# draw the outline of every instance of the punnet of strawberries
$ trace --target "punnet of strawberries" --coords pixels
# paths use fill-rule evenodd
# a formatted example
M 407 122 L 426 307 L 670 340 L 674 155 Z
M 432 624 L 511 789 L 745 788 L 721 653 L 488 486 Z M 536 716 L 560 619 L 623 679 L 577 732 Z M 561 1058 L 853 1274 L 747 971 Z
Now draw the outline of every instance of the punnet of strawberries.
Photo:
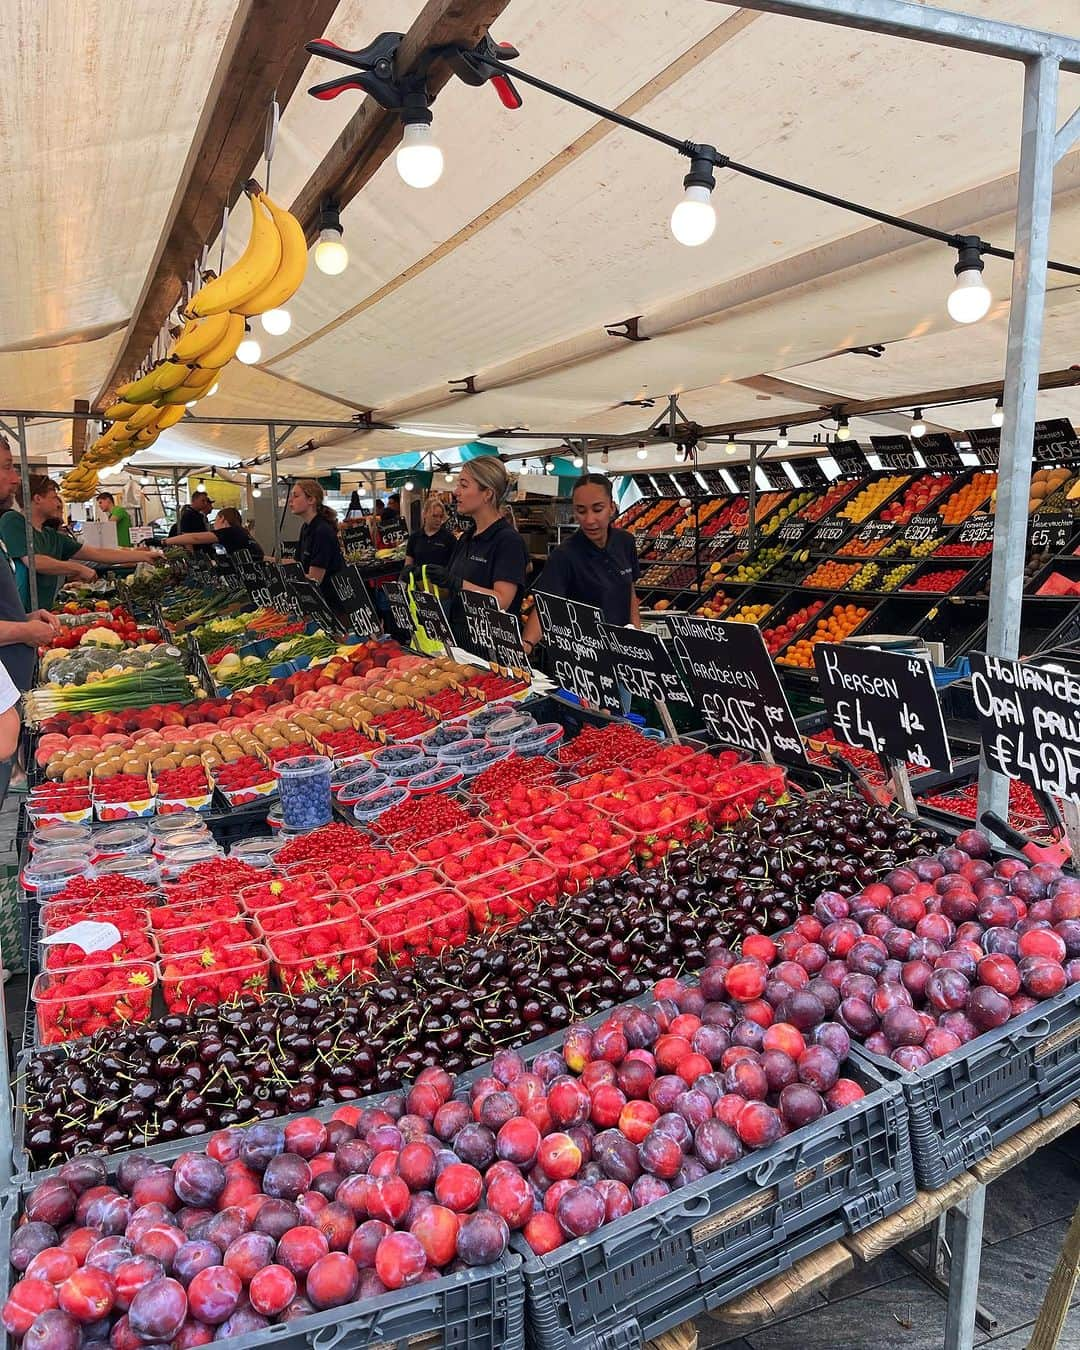
M 486 813 L 486 819 L 499 826 L 515 822 L 565 804 L 568 799 L 567 793 L 551 784 L 516 784 L 500 799 L 494 799 L 489 802 Z
M 166 1006 L 170 1013 L 186 1013 L 199 1006 L 229 1002 L 243 994 L 261 998 L 265 993 L 268 981 L 269 959 L 265 949 L 252 942 L 236 945 L 223 942 L 208 941 L 201 950 L 187 955 L 165 958 L 161 962 L 161 983 Z
M 279 983 L 288 992 L 305 992 L 324 986 L 334 986 L 347 981 L 362 981 L 368 978 L 375 964 L 376 952 L 371 928 L 354 913 L 350 916 L 267 935 L 266 942 Z
M 330 891 L 259 910 L 255 922 L 266 937 L 278 932 L 285 932 L 335 920 L 345 920 L 353 918 L 358 912 L 358 906 L 352 898 L 339 892 Z
M 140 960 L 151 961 L 156 959 L 156 949 L 144 928 L 131 928 L 121 931 L 119 940 L 106 951 L 87 952 L 76 943 L 66 942 L 42 944 L 44 956 L 44 968 L 51 972 L 95 966 L 106 966 Z
M 442 865 L 450 859 L 465 853 L 473 848 L 484 844 L 496 838 L 496 831 L 480 817 L 468 817 L 465 823 L 444 831 L 411 846 L 410 853 L 415 860 L 423 866 Z
M 251 941 L 252 932 L 247 923 L 239 918 L 213 920 L 208 924 L 200 924 L 183 928 L 160 930 L 154 936 L 161 956 L 189 955 L 208 946 L 213 948 L 237 946 L 243 946 Z
M 42 973 L 35 979 L 32 992 L 40 1038 L 46 1046 L 70 1039 L 92 1035 L 104 1029 L 149 1020 L 153 990 L 157 980 L 156 966 L 150 961 L 138 961 L 130 963 L 105 966 L 92 966 L 74 970 Z
M 530 849 L 523 839 L 514 834 L 502 834 L 495 838 L 477 844 L 458 854 L 452 854 L 444 858 L 440 865 L 440 871 L 452 884 L 459 885 L 466 879 L 475 878 L 519 862 L 530 856 Z
M 257 916 L 265 910 L 293 902 L 302 901 L 332 889 L 333 885 L 327 872 L 305 865 L 305 870 L 292 875 L 276 872 L 265 874 L 263 880 L 245 888 L 239 894 L 240 903 L 244 911 L 250 915 Z
M 527 855 L 509 864 L 483 873 L 472 872 L 457 882 L 457 888 L 466 900 L 474 927 L 480 932 L 491 931 L 507 924 L 517 923 L 540 905 L 555 905 L 559 892 L 558 875 L 554 867 L 541 859 Z
M 170 902 L 150 910 L 151 925 L 156 932 L 187 928 L 216 921 L 243 917 L 237 899 L 232 896 L 225 895 L 205 900 L 196 899 L 182 903 Z

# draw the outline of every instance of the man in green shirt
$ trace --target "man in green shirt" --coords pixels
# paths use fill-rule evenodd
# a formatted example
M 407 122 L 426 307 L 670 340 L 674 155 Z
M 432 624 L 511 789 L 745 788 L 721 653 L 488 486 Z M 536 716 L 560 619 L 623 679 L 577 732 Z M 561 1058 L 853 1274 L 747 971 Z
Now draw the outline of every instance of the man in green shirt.
M 16 498 L 23 512 L 9 511 L 0 518 L 0 541 L 15 565 L 16 583 L 25 608 L 30 609 L 27 525 L 27 517 L 33 529 L 33 545 L 39 607 L 51 608 L 59 588 L 66 580 L 76 579 L 92 583 L 97 574 L 85 564 L 89 562 L 131 566 L 162 557 L 159 550 L 91 547 L 61 532 L 59 528 L 63 519 L 63 507 L 57 482 L 42 474 L 31 474 L 30 479 L 30 510 L 26 510 L 21 481 L 16 488 Z
M 115 521 L 118 547 L 129 548 L 131 544 L 131 523 L 129 514 L 124 506 L 116 503 L 113 494 L 106 492 L 98 493 L 96 500 L 97 506 L 103 518 Z

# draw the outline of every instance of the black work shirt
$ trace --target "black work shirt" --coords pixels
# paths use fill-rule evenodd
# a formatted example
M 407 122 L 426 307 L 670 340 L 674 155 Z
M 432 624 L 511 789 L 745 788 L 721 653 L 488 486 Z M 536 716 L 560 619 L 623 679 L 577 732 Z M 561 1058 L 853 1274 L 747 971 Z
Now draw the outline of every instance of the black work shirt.
M 518 531 L 502 516 L 478 533 L 472 527 L 457 541 L 448 566 L 451 578 L 459 584 L 467 582 L 486 590 L 493 590 L 496 582 L 509 582 L 517 588 L 508 612 L 519 615 L 525 585 L 528 554 L 525 543 Z M 470 648 L 460 593 L 454 593 L 448 618 L 460 646 Z
M 423 529 L 415 531 L 410 535 L 406 547 L 406 554 L 417 568 L 424 566 L 433 566 L 446 567 L 457 543 L 455 537 L 446 526 L 441 526 L 434 535 L 428 535 Z
M 219 542 L 229 555 L 247 549 L 255 559 L 260 560 L 264 557 L 264 552 L 258 541 L 241 526 L 228 525 L 214 530 Z
M 24 693 L 30 689 L 33 683 L 36 655 L 35 649 L 27 643 L 0 644 L 0 662 L 19 691 Z M 21 600 L 16 582 L 13 565 L 6 549 L 0 544 L 0 621 L 16 623 L 26 623 L 27 614 Z
M 326 574 L 318 584 L 323 595 L 332 603 L 334 596 L 331 580 L 332 576 L 344 569 L 345 562 L 335 525 L 324 516 L 316 515 L 312 520 L 304 523 L 301 527 L 296 556 L 302 572 L 306 576 L 311 567 L 323 568 Z
M 606 622 L 618 625 L 630 624 L 633 585 L 640 573 L 634 538 L 629 531 L 612 527 L 605 547 L 599 548 L 580 529 L 565 542 L 552 551 L 542 574 L 535 584 L 535 589 L 567 599 L 588 604 L 600 609 Z
M 206 516 L 191 505 L 187 504 L 181 508 L 178 523 L 169 530 L 169 537 L 181 534 L 204 533 L 211 531 Z M 210 543 L 201 543 L 193 546 L 198 552 L 212 552 L 214 545 Z

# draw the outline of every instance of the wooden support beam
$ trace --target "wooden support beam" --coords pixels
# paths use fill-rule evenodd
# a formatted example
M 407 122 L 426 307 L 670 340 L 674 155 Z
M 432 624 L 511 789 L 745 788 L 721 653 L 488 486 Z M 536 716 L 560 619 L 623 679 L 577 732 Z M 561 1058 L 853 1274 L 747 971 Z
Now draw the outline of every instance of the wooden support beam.
M 398 113 L 385 110 L 371 97 L 364 97 L 358 108 L 290 207 L 303 225 L 310 243 L 317 236 L 319 213 L 324 202 L 332 200 L 342 207 L 355 197 L 397 146 L 401 136 L 401 122 Z M 429 0 L 404 36 L 396 61 L 398 74 L 406 74 L 415 69 L 418 60 L 429 47 L 458 42 L 476 45 L 508 6 L 510 0 Z M 451 73 L 441 61 L 432 68 L 428 78 L 428 89 L 433 96 L 447 83 Z M 363 34 L 363 43 L 373 40 L 375 32 Z
M 262 154 L 266 114 L 274 92 L 283 108 L 301 80 L 309 60 L 303 44 L 322 34 L 338 6 L 338 0 L 242 0 L 222 55 L 150 273 L 128 327 L 126 340 L 94 406 L 100 409 L 112 403 L 115 390 L 132 376 L 180 297 L 183 284 L 204 245 L 217 235 L 225 206 L 235 201 L 244 182 L 252 175 Z
M 88 423 L 85 416 L 90 413 L 90 406 L 88 400 L 76 399 L 73 404 L 73 410 L 76 415 L 72 422 L 72 462 L 74 466 L 78 464 L 86 447 Z

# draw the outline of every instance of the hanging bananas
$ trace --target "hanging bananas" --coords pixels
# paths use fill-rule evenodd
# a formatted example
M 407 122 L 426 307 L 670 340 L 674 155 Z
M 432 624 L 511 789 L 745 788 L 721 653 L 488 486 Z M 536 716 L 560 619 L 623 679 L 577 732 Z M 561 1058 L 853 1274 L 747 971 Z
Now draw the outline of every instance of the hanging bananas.
M 219 277 L 209 277 L 187 306 L 184 327 L 165 358 L 156 362 L 144 375 L 122 387 L 104 417 L 113 424 L 88 449 L 77 467 L 65 476 L 62 491 L 66 500 L 85 500 L 98 488 L 97 468 L 119 463 L 126 456 L 153 443 L 161 432 L 178 423 L 185 415 L 187 405 L 206 395 L 235 353 L 246 332 L 246 319 L 284 305 L 300 287 L 307 269 L 307 243 L 301 223 L 288 211 L 274 203 L 253 179 L 243 187 L 252 212 L 251 234 L 242 256 Z

